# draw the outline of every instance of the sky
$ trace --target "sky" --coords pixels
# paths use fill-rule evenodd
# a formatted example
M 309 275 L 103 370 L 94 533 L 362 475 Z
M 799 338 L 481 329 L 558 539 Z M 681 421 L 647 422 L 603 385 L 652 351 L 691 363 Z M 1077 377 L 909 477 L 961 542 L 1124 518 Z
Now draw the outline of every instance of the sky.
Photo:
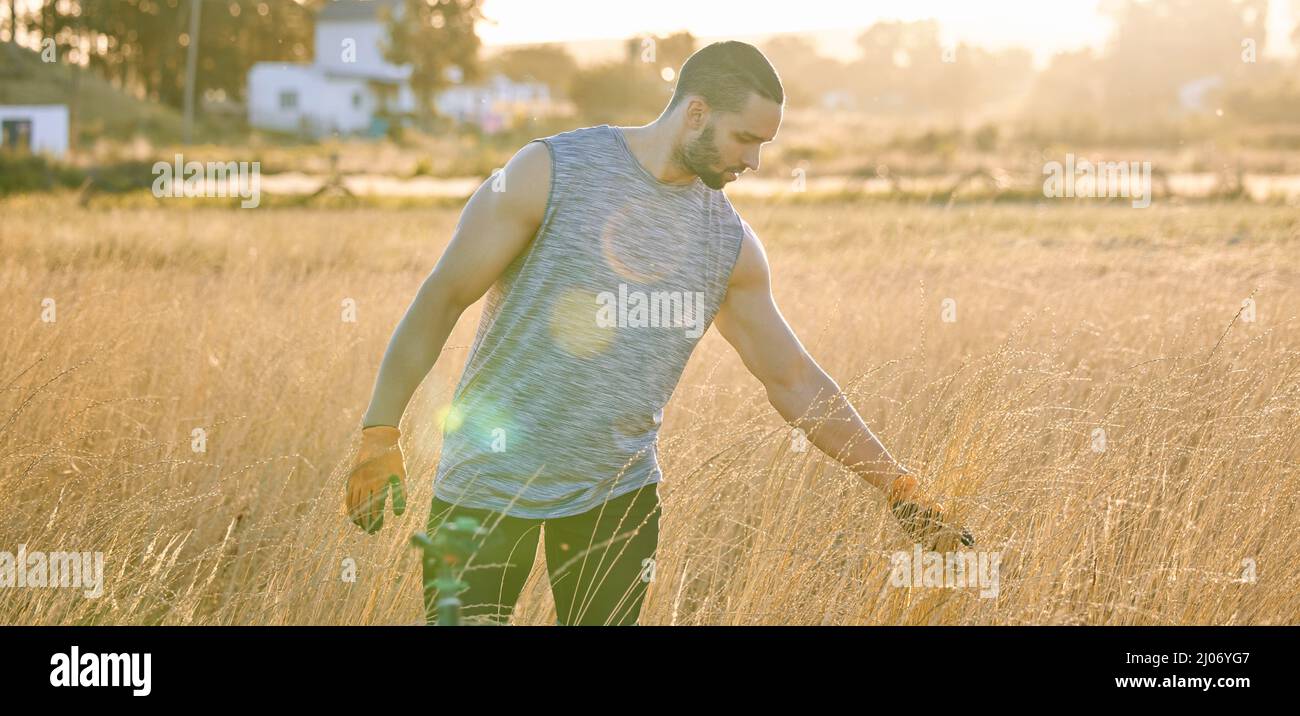
M 783 32 L 837 31 L 821 52 L 844 59 L 852 52 L 855 33 L 879 20 L 939 19 L 944 43 L 964 42 L 991 48 L 1018 46 L 1034 51 L 1036 64 L 1042 65 L 1056 52 L 1084 47 L 1102 48 L 1111 30 L 1111 22 L 1098 11 L 1099 0 L 884 0 L 876 2 L 854 0 L 657 0 L 483 0 L 484 15 L 497 23 L 481 23 L 478 33 L 486 46 L 627 37 L 643 33 L 665 34 L 685 28 L 698 38 L 740 37 Z M 1284 42 L 1299 0 L 1273 0 L 1270 6 L 1268 54 L 1274 54 Z
M 488 21 L 476 28 L 485 46 L 592 40 L 619 40 L 644 33 L 665 34 L 684 29 L 706 41 L 725 38 L 748 39 L 782 32 L 817 32 L 823 54 L 849 60 L 855 52 L 855 35 L 878 20 L 902 20 L 939 19 L 943 42 L 950 44 L 965 43 L 992 48 L 1019 46 L 1033 51 L 1036 65 L 1043 67 L 1055 52 L 1086 47 L 1103 48 L 1112 24 L 1098 9 L 1103 0 L 756 0 L 483 0 L 482 7 Z M 1300 0 L 1270 0 L 1265 56 L 1293 57 L 1294 47 L 1287 37 L 1300 16 Z M 19 9 L 34 9 L 44 0 L 18 0 Z

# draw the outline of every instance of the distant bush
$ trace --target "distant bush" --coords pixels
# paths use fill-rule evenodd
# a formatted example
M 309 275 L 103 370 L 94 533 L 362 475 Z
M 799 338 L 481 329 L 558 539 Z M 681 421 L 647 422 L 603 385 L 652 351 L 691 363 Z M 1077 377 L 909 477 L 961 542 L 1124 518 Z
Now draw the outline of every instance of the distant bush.
M 84 180 L 84 173 L 77 169 L 47 160 L 43 155 L 0 151 L 0 195 L 39 191 L 46 191 L 61 187 L 76 187 Z
M 574 76 L 570 90 L 570 95 L 581 116 L 590 122 L 621 124 L 638 122 L 661 111 L 672 94 L 672 86 L 655 73 L 651 65 L 627 61 L 606 63 L 581 70 Z
M 0 152 L 0 195 L 46 191 L 58 188 L 78 188 L 89 177 L 92 181 L 92 188 L 97 192 L 118 193 L 151 188 L 154 177 L 152 161 L 126 161 L 100 165 L 89 171 L 49 159 L 42 155 L 24 153 Z
M 151 188 L 155 177 L 153 170 L 154 161 L 124 161 L 97 166 L 90 171 L 89 175 L 93 181 L 93 187 L 97 192 L 118 193 L 141 189 Z

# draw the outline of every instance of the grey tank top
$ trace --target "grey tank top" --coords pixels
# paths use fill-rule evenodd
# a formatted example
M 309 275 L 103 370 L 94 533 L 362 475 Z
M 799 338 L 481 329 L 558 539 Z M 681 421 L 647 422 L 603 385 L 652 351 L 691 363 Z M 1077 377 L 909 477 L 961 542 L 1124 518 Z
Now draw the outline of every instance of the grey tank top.
M 661 480 L 656 440 L 665 408 L 688 359 L 719 308 L 742 243 L 742 220 L 722 191 L 708 188 L 697 178 L 687 186 L 659 181 L 634 157 L 620 129 L 606 124 L 563 132 L 540 139 L 549 149 L 552 167 L 550 196 L 537 234 L 488 291 L 475 338 L 450 406 L 443 412 L 443 445 L 433 486 L 438 500 L 532 519 L 576 515 L 631 491 Z

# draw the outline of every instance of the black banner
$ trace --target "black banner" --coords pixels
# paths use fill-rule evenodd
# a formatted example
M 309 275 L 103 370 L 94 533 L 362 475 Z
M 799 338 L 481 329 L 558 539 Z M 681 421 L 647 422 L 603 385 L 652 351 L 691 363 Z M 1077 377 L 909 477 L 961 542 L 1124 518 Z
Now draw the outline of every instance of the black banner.
M 1265 627 L 625 627 L 476 627 L 0 627 L 0 676 L 5 694 L 53 704 L 69 699 L 125 699 L 130 703 L 157 702 L 248 705 L 252 697 L 282 690 L 294 699 L 336 704 L 402 695 L 411 699 L 436 684 L 438 694 L 480 695 L 495 702 L 561 698 L 566 687 L 577 700 L 603 693 L 660 702 L 679 687 L 721 689 L 737 700 L 763 699 L 769 691 L 831 688 L 825 695 L 900 691 L 931 698 L 943 691 L 948 708 L 963 703 L 996 704 L 1023 694 L 1048 694 L 1059 704 L 1076 695 L 1166 699 L 1244 698 L 1290 692 L 1296 629 Z

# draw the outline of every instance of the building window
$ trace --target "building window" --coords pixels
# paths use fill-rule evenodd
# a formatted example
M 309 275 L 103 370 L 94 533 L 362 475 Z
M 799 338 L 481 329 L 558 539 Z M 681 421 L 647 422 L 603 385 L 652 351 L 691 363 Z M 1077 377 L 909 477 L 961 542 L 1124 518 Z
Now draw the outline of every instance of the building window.
M 11 151 L 31 151 L 32 120 L 4 120 L 0 127 L 0 145 Z
M 362 108 L 363 97 L 361 92 L 354 92 L 352 95 L 352 106 L 355 108 Z
M 296 90 L 282 90 L 279 95 L 279 104 L 281 109 L 287 110 L 296 109 L 298 105 L 298 94 Z

